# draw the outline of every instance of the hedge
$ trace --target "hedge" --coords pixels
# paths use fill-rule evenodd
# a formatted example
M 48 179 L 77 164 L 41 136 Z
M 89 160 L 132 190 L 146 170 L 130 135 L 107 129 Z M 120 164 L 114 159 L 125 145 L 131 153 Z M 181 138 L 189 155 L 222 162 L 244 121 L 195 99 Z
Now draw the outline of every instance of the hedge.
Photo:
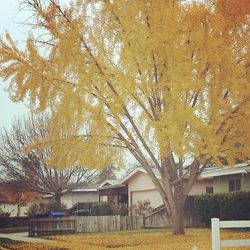
M 224 220 L 250 220 L 250 192 L 237 192 L 235 193 L 211 194 L 200 195 L 194 197 L 194 204 L 197 215 L 199 216 L 202 222 L 208 226 L 211 222 L 211 218 L 215 217 Z
M 29 218 L 27 217 L 1 217 L 0 215 L 0 228 L 5 228 L 20 227 L 24 227 L 28 226 L 29 222 Z

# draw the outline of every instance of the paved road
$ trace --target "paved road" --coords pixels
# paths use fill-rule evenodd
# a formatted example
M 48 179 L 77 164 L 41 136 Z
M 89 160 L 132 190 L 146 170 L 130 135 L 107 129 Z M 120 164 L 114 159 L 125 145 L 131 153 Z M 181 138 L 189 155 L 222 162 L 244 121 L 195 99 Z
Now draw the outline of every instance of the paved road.
M 21 232 L 19 233 L 10 233 L 6 234 L 0 233 L 0 238 L 6 238 L 17 241 L 20 241 L 32 243 L 49 243 L 56 242 L 51 240 L 45 239 L 32 237 L 28 237 L 28 232 Z

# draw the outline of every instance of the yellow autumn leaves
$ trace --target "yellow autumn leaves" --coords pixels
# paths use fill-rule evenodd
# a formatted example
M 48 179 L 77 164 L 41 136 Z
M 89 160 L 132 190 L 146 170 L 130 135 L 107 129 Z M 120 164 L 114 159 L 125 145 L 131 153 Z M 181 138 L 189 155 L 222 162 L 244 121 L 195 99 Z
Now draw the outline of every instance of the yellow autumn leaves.
M 196 246 L 198 250 L 211 250 L 211 237 L 210 230 L 206 229 L 187 229 L 185 235 L 173 236 L 171 232 L 167 230 L 143 231 L 138 231 L 92 234 L 83 234 L 59 236 L 53 237 L 53 239 L 58 241 L 50 245 L 28 244 L 21 244 L 16 247 L 10 249 L 27 250 L 41 249 L 48 250 L 57 249 L 84 250 L 120 249 L 123 250 L 162 250 L 191 250 L 193 246 Z M 250 232 L 228 231 L 222 231 L 222 239 L 250 239 Z M 246 250 L 250 248 L 245 247 L 235 248 L 222 248 L 227 250 Z
M 250 10 L 248 1 L 241 0 L 192 2 L 184 4 L 180 1 L 73 1 L 71 5 L 64 9 L 53 1 L 47 5 L 38 5 L 35 0 L 30 6 L 37 19 L 33 26 L 47 31 L 44 41 L 31 36 L 27 40 L 27 48 L 23 51 L 18 49 L 8 33 L 5 39 L 0 40 L 0 77 L 13 81 L 8 88 L 14 100 L 19 101 L 28 95 L 31 108 L 40 111 L 50 109 L 53 116 L 50 141 L 54 148 L 50 162 L 62 166 L 78 164 L 98 168 L 120 160 L 120 146 L 125 147 L 136 157 L 140 154 L 138 150 L 145 140 L 156 158 L 165 156 L 169 148 L 180 158 L 184 158 L 186 154 L 196 157 L 211 156 L 213 162 L 219 164 L 218 157 L 228 158 L 231 164 L 235 158 L 245 160 L 249 153 L 250 143 L 244 138 L 249 138 L 249 100 L 250 90 L 247 78 L 249 59 L 248 45 L 249 31 L 249 21 L 246 17 Z M 81 136 L 87 134 L 92 136 L 87 138 Z M 142 153 L 147 150 L 144 146 Z

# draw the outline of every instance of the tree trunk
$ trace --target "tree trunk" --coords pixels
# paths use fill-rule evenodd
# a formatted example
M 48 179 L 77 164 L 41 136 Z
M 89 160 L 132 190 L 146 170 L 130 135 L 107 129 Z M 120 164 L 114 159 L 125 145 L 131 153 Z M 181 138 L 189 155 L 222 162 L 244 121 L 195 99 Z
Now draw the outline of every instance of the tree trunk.
M 56 206 L 56 210 L 59 211 L 62 209 L 61 198 L 61 193 L 55 193 L 55 198 Z
M 183 234 L 185 233 L 184 230 L 183 218 L 184 216 L 183 212 L 175 210 L 176 211 L 172 211 L 172 213 L 170 217 L 170 220 L 172 228 L 172 233 L 175 235 Z
M 185 233 L 184 228 L 184 223 L 183 225 L 184 218 L 185 200 L 184 196 L 183 195 L 182 189 L 175 188 L 175 193 L 174 198 L 172 201 L 172 203 L 169 203 L 169 210 L 168 218 L 169 218 L 172 230 L 172 232 L 174 235 L 183 234 Z M 166 203 L 165 201 L 165 206 L 167 207 Z
M 20 217 L 21 213 L 21 204 L 18 203 L 17 206 L 17 217 Z

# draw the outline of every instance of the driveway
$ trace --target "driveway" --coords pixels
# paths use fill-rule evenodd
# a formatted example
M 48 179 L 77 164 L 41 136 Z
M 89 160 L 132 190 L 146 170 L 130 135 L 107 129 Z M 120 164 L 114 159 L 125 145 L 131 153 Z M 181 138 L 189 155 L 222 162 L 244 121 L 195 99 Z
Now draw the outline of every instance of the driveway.
M 0 233 L 0 238 L 6 238 L 17 241 L 20 241 L 32 243 L 49 243 L 56 242 L 51 240 L 45 239 L 32 237 L 28 237 L 28 232 L 20 232 L 18 233 L 10 233 L 6 234 Z

